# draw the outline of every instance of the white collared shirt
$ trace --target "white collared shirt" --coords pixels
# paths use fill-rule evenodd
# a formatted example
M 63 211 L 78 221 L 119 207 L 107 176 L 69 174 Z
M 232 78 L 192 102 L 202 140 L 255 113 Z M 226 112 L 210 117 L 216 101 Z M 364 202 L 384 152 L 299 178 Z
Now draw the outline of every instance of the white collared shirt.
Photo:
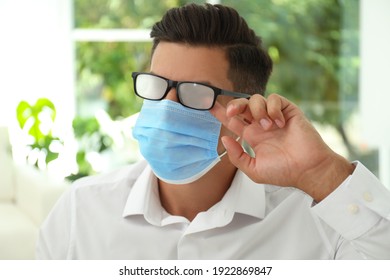
M 255 183 L 238 170 L 230 188 L 221 201 L 205 212 L 199 213 L 192 222 L 183 217 L 173 216 L 166 212 L 160 203 L 156 178 L 147 163 L 143 161 L 108 174 L 85 178 L 78 181 L 58 202 L 41 229 L 39 241 L 37 245 L 37 258 L 42 259 L 372 259 L 390 259 L 390 193 L 362 164 L 358 163 L 354 172 L 340 187 L 320 203 L 314 206 L 313 199 L 306 194 L 294 188 L 285 188 Z

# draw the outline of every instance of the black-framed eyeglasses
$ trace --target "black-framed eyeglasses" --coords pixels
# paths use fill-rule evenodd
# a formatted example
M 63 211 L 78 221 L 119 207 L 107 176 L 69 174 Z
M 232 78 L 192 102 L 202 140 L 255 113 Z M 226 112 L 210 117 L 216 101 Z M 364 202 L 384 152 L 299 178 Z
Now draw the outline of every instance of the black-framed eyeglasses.
M 151 73 L 133 72 L 132 76 L 134 83 L 135 94 L 143 99 L 154 100 L 156 101 L 164 99 L 168 93 L 172 88 L 176 88 L 177 96 L 180 103 L 186 107 L 198 110 L 210 110 L 214 105 L 218 95 L 224 95 L 239 98 L 248 98 L 252 95 L 234 92 L 220 89 L 207 84 L 187 81 L 174 81 Z

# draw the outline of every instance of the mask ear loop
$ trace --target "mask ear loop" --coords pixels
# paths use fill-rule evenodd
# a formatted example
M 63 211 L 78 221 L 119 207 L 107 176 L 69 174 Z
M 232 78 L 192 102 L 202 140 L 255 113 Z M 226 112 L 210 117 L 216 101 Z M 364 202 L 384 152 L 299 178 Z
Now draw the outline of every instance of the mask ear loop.
M 220 155 L 219 156 L 220 159 L 225 155 L 227 154 L 227 150 L 225 148 L 225 151 Z M 234 140 L 238 141 L 240 138 L 240 136 L 239 136 Z
M 254 153 L 252 149 L 246 141 L 244 140 L 242 144 L 241 145 L 246 153 L 252 157 L 254 157 Z M 219 156 L 220 159 L 225 155 L 227 154 L 227 151 L 226 150 L 220 155 Z M 237 137 L 236 140 L 237 141 L 241 138 L 239 137 Z

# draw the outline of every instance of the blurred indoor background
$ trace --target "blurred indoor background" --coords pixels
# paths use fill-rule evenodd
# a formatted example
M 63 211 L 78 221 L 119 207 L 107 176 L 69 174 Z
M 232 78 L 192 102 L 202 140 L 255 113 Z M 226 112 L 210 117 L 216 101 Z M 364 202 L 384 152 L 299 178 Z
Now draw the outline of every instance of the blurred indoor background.
M 0 0 L 0 168 L 0 193 L 0 259 L 33 258 L 33 246 L 39 225 L 60 194 L 77 178 L 106 171 L 140 159 L 137 144 L 131 137 L 131 130 L 142 102 L 133 93 L 131 71 L 148 71 L 151 45 L 149 30 L 167 9 L 190 2 L 201 3 L 205 1 L 158 0 Z M 390 0 L 216 0 L 207 2 L 225 4 L 236 8 L 262 38 L 274 63 L 274 71 L 268 86 L 267 93 L 277 92 L 297 103 L 306 113 L 332 148 L 349 159 L 361 161 L 379 177 L 390 188 L 390 91 L 388 87 L 390 58 Z M 29 187 L 35 181 L 40 195 Z M 16 239 L 31 241 L 27 247 Z M 23 247 L 11 253 L 13 245 Z M 30 201 L 32 197 L 39 198 L 35 204 Z

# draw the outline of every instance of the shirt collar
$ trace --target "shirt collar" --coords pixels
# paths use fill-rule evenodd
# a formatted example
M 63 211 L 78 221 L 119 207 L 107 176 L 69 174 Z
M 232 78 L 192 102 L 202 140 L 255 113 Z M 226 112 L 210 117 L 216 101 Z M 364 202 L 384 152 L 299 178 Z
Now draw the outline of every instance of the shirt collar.
M 265 199 L 265 186 L 254 182 L 242 172 L 238 170 L 235 177 L 233 182 L 231 188 L 235 188 L 239 189 L 238 198 L 236 202 L 235 212 L 243 214 L 252 216 L 259 219 L 263 219 L 265 215 L 266 204 Z
M 131 190 L 126 203 L 123 213 L 123 217 L 131 216 L 136 215 L 144 215 L 146 220 L 152 224 L 157 225 L 161 224 L 161 221 L 163 217 L 163 208 L 161 205 L 159 198 L 157 180 L 156 176 L 153 173 L 149 165 L 147 165 L 135 182 Z
M 172 217 L 165 211 L 161 205 L 158 190 L 157 179 L 148 164 L 135 182 L 129 195 L 123 213 L 123 217 L 138 215 L 143 215 L 148 222 L 152 224 L 161 226 L 165 224 L 186 221 L 184 217 Z M 234 213 L 239 213 L 252 216 L 259 219 L 263 219 L 265 214 L 265 194 L 264 185 L 255 183 L 242 172 L 238 170 L 229 189 L 221 201 L 208 210 L 211 211 L 218 211 L 222 213 L 231 213 L 227 216 L 233 217 Z

